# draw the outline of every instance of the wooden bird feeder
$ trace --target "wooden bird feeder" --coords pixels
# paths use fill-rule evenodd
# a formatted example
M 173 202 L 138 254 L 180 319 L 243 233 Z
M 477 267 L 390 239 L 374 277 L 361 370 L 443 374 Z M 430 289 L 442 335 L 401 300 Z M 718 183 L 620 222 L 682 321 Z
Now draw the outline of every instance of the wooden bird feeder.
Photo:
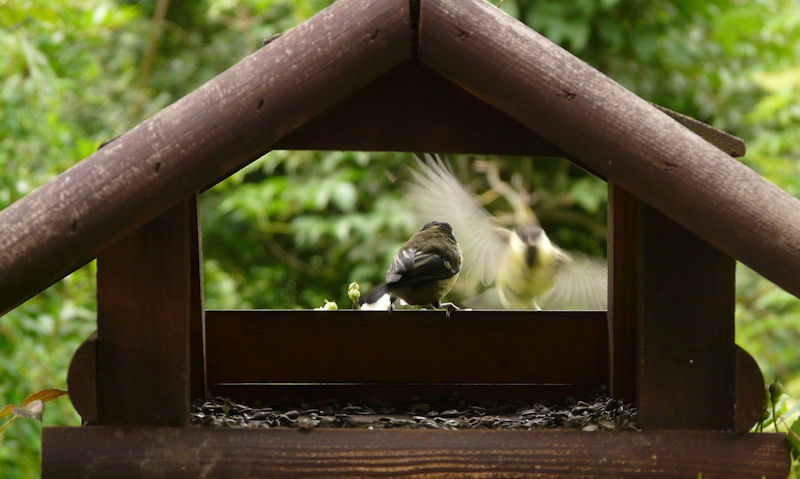
M 266 475 L 507 475 L 559 477 L 573 473 L 586 477 L 787 477 L 787 440 L 781 434 L 743 434 L 756 422 L 762 405 L 764 381 L 753 359 L 734 344 L 734 265 L 737 258 L 791 293 L 800 296 L 800 202 L 731 157 L 745 154 L 742 141 L 701 123 L 651 105 L 489 3 L 481 0 L 341 0 L 273 41 L 0 213 L 0 312 L 6 312 L 97 256 L 98 330 L 77 351 L 67 374 L 71 400 L 87 425 L 43 430 L 43 477 L 252 477 Z M 196 195 L 272 149 L 418 151 L 565 157 L 607 181 L 609 189 L 609 303 L 608 312 L 457 311 L 448 319 L 439 312 L 293 311 L 204 311 Z M 642 432 L 355 430 L 223 430 L 189 425 L 190 401 L 212 395 L 249 399 L 283 396 L 420 395 L 455 392 L 488 398 L 551 398 L 582 394 L 607 383 L 613 396 L 636 401 Z

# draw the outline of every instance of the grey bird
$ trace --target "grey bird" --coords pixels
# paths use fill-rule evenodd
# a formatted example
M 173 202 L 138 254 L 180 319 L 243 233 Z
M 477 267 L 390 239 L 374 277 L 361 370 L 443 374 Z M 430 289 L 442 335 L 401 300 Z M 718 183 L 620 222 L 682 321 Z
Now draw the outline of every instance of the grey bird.
M 393 260 L 386 275 L 386 283 L 374 288 L 360 299 L 360 309 L 391 309 L 396 299 L 401 299 L 411 305 L 441 307 L 441 300 L 450 290 L 457 279 L 461 269 L 462 255 L 450 224 L 445 222 L 429 221 L 402 246 Z M 453 304 L 447 304 L 450 308 L 457 309 Z

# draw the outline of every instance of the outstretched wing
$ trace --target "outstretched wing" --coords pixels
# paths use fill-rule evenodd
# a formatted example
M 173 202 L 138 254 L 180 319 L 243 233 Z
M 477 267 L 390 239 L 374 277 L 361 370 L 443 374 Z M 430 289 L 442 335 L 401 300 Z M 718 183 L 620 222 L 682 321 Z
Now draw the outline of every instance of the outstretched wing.
M 411 170 L 412 180 L 408 185 L 407 196 L 418 219 L 422 224 L 431 221 L 444 221 L 450 223 L 462 249 L 463 259 L 463 275 L 471 277 L 479 277 L 485 286 L 494 282 L 496 264 L 505 250 L 510 232 L 506 229 L 496 225 L 488 212 L 478 204 L 473 195 L 465 189 L 454 175 L 449 165 L 435 155 L 425 154 L 424 162 L 415 156 L 417 167 Z
M 562 263 L 558 271 L 555 284 L 549 292 L 538 298 L 537 302 L 542 309 L 555 310 L 607 310 L 607 286 L 608 282 L 607 263 L 604 258 L 587 256 L 581 253 L 569 252 L 570 259 Z

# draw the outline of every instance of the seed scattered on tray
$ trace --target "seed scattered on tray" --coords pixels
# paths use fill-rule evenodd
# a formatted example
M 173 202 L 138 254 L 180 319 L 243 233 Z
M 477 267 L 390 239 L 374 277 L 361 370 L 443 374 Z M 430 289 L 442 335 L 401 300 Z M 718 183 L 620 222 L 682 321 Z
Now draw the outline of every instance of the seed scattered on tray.
M 241 404 L 225 398 L 213 397 L 204 402 L 196 402 L 192 407 L 192 424 L 215 427 L 267 428 L 285 427 L 309 430 L 316 428 L 359 428 L 376 429 L 399 428 L 448 429 L 511 429 L 526 430 L 537 429 L 628 430 L 637 429 L 637 410 L 634 404 L 608 397 L 604 389 L 587 400 L 565 399 L 561 401 L 544 401 L 533 403 L 514 401 L 469 401 L 457 398 L 439 399 L 429 402 L 416 399 L 412 401 L 363 401 L 336 399 L 323 401 L 295 402 L 280 401 L 268 404 L 257 402 L 251 405 Z

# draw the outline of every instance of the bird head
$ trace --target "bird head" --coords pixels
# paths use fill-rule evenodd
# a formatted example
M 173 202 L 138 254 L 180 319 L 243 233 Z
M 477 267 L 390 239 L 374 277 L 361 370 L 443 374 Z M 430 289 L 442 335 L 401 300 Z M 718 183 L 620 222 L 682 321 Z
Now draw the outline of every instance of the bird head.
M 456 241 L 454 236 L 452 227 L 449 223 L 445 222 L 432 221 L 425 224 L 420 230 L 420 232 L 427 231 L 437 231 L 443 234 L 450 240 L 454 242 Z
M 423 231 L 432 228 L 439 228 L 447 232 L 452 233 L 452 227 L 449 223 L 445 222 L 432 221 L 427 223 L 422 227 L 420 231 Z
M 550 241 L 547 235 L 538 223 L 528 223 L 514 229 L 510 239 L 510 248 L 517 253 L 524 256 L 529 268 L 537 263 L 541 263 L 550 259 L 556 254 L 556 248 Z

